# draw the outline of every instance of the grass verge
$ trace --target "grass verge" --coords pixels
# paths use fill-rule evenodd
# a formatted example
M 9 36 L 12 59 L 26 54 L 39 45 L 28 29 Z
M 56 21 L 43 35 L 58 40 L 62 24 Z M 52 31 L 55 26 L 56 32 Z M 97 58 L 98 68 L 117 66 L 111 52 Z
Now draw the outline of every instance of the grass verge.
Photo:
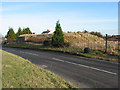
M 44 50 L 56 51 L 66 53 L 77 55 L 86 57 L 91 58 L 99 59 L 109 61 L 117 62 L 118 60 L 118 56 L 117 55 L 115 56 L 114 54 L 114 56 L 106 54 L 102 51 L 98 50 L 90 50 L 90 53 L 84 53 L 84 50 L 77 49 L 69 47 L 59 48 L 47 46 L 39 45 L 30 44 L 24 43 L 20 44 L 14 43 L 9 43 L 11 44 L 7 44 L 3 46 L 9 47 L 22 48 L 29 49 Z
M 2 51 L 2 87 L 5 88 L 70 88 L 68 89 L 73 88 L 74 88 L 76 87 L 62 79 L 56 75 L 37 66 L 33 64 L 29 61 L 22 58 L 13 54 L 9 53 L 5 51 Z

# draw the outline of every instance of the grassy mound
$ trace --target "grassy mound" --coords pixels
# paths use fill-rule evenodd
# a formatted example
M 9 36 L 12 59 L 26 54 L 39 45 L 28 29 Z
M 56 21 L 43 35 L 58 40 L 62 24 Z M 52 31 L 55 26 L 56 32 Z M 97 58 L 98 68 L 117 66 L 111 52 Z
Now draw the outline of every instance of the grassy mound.
M 62 79 L 54 74 L 39 67 L 38 67 L 30 62 L 30 61 L 24 59 L 20 57 L 13 54 L 9 53 L 5 51 L 2 51 L 2 61 L 3 59 L 2 64 L 2 87 L 5 88 L 74 88 L 74 86 Z
M 106 41 L 104 39 L 97 36 L 93 35 L 89 33 L 85 33 L 81 32 L 77 33 L 71 33 L 73 32 L 69 33 L 64 33 L 65 41 L 70 43 L 70 44 L 72 48 L 81 49 L 85 49 L 83 48 L 88 47 L 93 50 L 98 50 L 105 51 L 105 47 L 106 49 L 105 45 Z M 115 49 L 118 49 L 118 41 L 108 41 L 108 45 L 106 46 L 108 46 L 107 50 L 108 48 L 108 53 L 111 54 L 118 55 L 118 50 Z
M 12 47 L 21 48 L 34 49 L 47 50 L 58 51 L 65 52 L 71 54 L 73 54 L 87 57 L 110 61 L 116 61 L 114 62 L 118 61 L 118 57 L 120 54 L 118 52 L 119 48 L 118 50 L 118 41 L 108 41 L 108 44 L 107 53 L 103 53 L 105 52 L 105 43 L 106 43 L 104 39 L 97 36 L 93 35 L 89 33 L 85 33 L 81 32 L 75 33 L 72 32 L 68 33 L 64 33 L 64 37 L 66 45 L 64 46 L 66 47 L 55 48 L 57 47 L 52 47 L 51 45 L 45 46 L 44 46 L 42 42 L 45 40 L 51 41 L 52 34 L 42 34 L 30 36 L 29 34 L 26 38 L 28 38 L 24 41 L 27 41 L 22 43 L 17 43 L 15 42 L 9 43 L 3 46 Z M 84 53 L 84 48 L 86 48 L 86 47 L 90 48 L 90 53 Z M 68 46 L 65 46 L 67 45 L 68 43 Z
M 104 39 L 97 36 L 93 35 L 89 33 L 77 32 L 79 33 L 75 32 L 74 33 L 72 32 L 68 33 L 64 33 L 64 36 L 65 42 L 69 43 L 71 48 L 80 49 L 85 49 L 83 48 L 88 47 L 93 50 L 98 50 L 105 51 L 105 47 L 106 49 L 105 45 L 106 41 Z M 21 35 L 26 37 L 26 41 L 34 42 L 39 43 L 43 43 L 45 39 L 46 40 L 50 40 L 51 42 L 52 38 L 52 35 L 54 34 L 39 34 L 33 35 L 29 34 L 31 35 Z M 108 41 L 108 53 L 111 54 L 118 55 L 118 41 Z
M 94 58 L 97 59 L 110 61 L 117 62 L 118 60 L 118 55 L 110 55 L 106 53 L 102 52 L 104 51 L 98 50 L 90 50 L 90 53 L 84 53 L 84 50 L 68 47 L 58 47 L 60 48 L 48 46 L 38 45 L 27 43 L 18 44 L 16 43 L 10 43 L 3 46 L 7 47 L 22 48 L 26 49 L 30 49 L 45 50 L 56 51 L 66 53 L 77 55 L 86 57 L 90 58 Z

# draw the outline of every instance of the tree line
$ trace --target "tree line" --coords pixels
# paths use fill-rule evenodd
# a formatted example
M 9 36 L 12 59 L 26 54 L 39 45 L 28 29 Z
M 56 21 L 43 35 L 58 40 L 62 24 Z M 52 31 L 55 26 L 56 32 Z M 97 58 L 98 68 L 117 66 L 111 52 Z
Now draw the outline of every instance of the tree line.
M 104 37 L 100 32 L 96 32 L 92 31 L 93 32 L 87 32 L 89 31 L 85 30 L 81 33 L 89 33 L 96 36 L 100 37 Z M 73 32 L 76 33 L 80 33 L 82 31 L 76 31 L 78 32 Z M 66 32 L 69 33 L 71 33 L 71 31 Z
M 52 44 L 52 46 L 58 46 L 56 47 L 65 46 L 69 46 L 69 42 L 68 44 L 66 43 L 64 43 L 64 35 L 62 29 L 60 25 L 59 20 L 58 20 L 56 24 L 55 30 L 54 33 L 52 37 L 52 42 L 46 41 L 45 40 L 44 45 L 47 45 Z M 5 37 L 9 39 L 15 39 L 19 36 L 23 34 L 32 34 L 31 29 L 30 31 L 29 27 L 25 28 L 23 28 L 23 30 L 19 27 L 18 31 L 17 32 L 16 34 L 13 29 L 14 28 L 9 28 L 9 31 L 8 31 L 6 36 Z M 83 33 L 89 33 L 93 35 L 95 35 L 99 37 L 103 37 L 103 35 L 99 32 L 95 32 L 91 31 L 93 32 L 89 32 L 86 30 L 84 30 Z M 81 31 L 76 32 L 78 33 Z M 68 33 L 70 33 L 69 31 Z
M 53 35 L 52 38 L 52 42 L 46 41 L 43 43 L 46 45 L 52 44 L 52 46 L 59 47 L 61 47 L 62 45 L 62 47 L 66 45 L 64 42 L 64 35 L 62 29 L 60 25 L 59 20 L 58 20 L 56 24 L 55 30 Z M 9 29 L 6 36 L 4 36 L 8 39 L 15 39 L 19 36 L 23 34 L 32 34 L 31 30 L 28 28 L 28 27 L 23 29 L 23 30 L 19 27 L 18 31 L 17 32 L 16 34 L 13 29 L 14 28 L 9 28 Z
M 100 32 L 96 32 L 92 31 L 93 32 L 89 32 L 86 30 L 82 31 L 85 33 L 89 33 L 93 35 L 95 35 L 99 37 L 103 37 L 103 36 Z
M 19 26 L 19 28 L 16 34 L 13 29 L 13 28 L 10 27 L 8 31 L 6 36 L 4 37 L 10 39 L 15 39 L 19 36 L 23 34 L 32 34 L 31 29 L 30 31 L 29 27 L 25 28 L 23 28 L 23 31 Z

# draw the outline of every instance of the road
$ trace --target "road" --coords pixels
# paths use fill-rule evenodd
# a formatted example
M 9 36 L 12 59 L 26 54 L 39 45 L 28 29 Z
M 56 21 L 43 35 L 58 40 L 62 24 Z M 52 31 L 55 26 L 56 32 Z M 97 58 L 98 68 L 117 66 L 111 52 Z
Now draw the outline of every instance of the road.
M 23 49 L 17 48 L 13 48 L 3 47 L 2 49 L 6 51 L 17 55 L 29 60 L 30 61 L 34 64 L 38 65 L 39 66 L 56 74 L 67 81 L 71 82 L 74 85 L 81 88 L 117 88 L 118 86 L 118 64 L 113 62 L 104 61 L 96 59 L 87 58 L 73 55 L 66 54 L 58 52 L 47 51 L 35 50 Z

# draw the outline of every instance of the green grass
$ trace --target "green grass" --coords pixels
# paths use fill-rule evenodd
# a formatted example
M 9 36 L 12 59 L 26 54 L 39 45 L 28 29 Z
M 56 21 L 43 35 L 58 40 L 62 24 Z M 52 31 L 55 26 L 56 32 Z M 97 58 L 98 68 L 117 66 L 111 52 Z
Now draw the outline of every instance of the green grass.
M 11 44 L 7 44 L 4 46 L 9 47 L 24 48 L 31 49 L 44 50 L 59 51 L 71 54 L 74 54 L 86 57 L 91 58 L 99 59 L 109 61 L 113 61 L 114 62 L 118 61 L 118 60 L 117 56 L 112 56 L 112 59 L 111 56 L 112 55 L 106 54 L 102 51 L 98 50 L 90 50 L 90 53 L 84 53 L 84 50 L 74 48 L 68 47 L 59 48 L 55 47 L 45 46 L 41 45 L 27 44 L 25 43 L 21 44 L 13 43 Z
M 33 64 L 29 61 L 22 58 L 13 54 L 9 53 L 5 51 L 2 51 L 2 87 L 5 88 L 74 88 L 76 87 L 62 79 L 58 76 L 37 66 Z

